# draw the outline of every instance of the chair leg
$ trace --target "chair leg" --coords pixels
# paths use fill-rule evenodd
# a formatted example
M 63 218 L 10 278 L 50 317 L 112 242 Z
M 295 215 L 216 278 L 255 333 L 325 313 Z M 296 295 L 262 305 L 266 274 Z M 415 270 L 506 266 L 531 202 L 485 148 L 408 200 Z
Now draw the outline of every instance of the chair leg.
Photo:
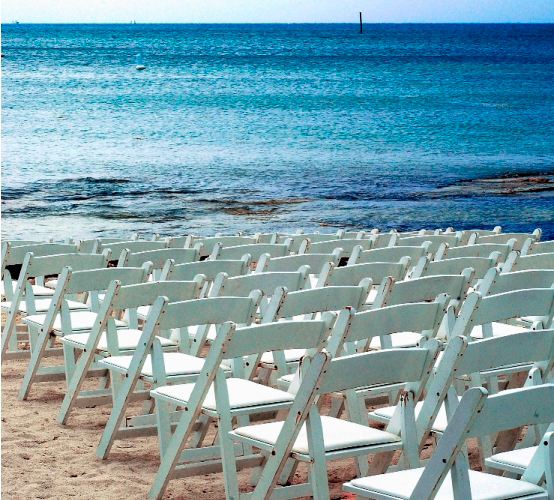
M 162 459 L 165 454 L 171 438 L 171 429 L 170 414 L 167 402 L 155 400 L 156 410 L 156 416 L 158 431 L 158 435 L 160 451 L 160 456 Z
M 323 433 L 320 418 L 315 407 L 312 407 L 306 423 L 306 428 L 310 453 L 312 460 L 308 465 L 309 480 L 311 484 L 314 498 L 317 499 L 326 499 L 330 497 L 323 439 Z
M 3 328 L 1 337 L 2 359 L 4 359 L 3 355 L 8 349 L 12 351 L 17 350 L 17 334 L 13 335 L 16 330 L 15 322 L 15 318 L 16 314 L 10 309 L 7 314 L 6 321 Z
M 340 418 L 341 415 L 345 408 L 345 399 L 342 394 L 339 396 L 331 395 L 331 405 L 329 413 L 329 416 L 336 418 Z
M 77 362 L 75 349 L 71 345 L 63 344 L 64 365 L 65 363 L 66 380 L 69 382 L 72 378 L 75 372 L 76 368 L 76 364 Z
M 94 359 L 94 352 L 82 352 L 75 366 L 75 354 L 73 348 L 64 344 L 64 357 L 66 365 L 67 391 L 56 420 L 64 426 L 67 422 L 69 415 L 77 400 L 88 371 Z M 68 371 L 67 366 L 73 363 L 72 374 Z
M 346 405 L 348 412 L 349 420 L 356 423 L 367 427 L 369 423 L 367 417 L 367 413 L 364 396 L 358 397 L 354 390 L 350 390 L 346 392 Z M 357 475 L 359 478 L 367 475 L 369 468 L 367 455 L 362 456 L 356 456 L 355 460 Z
M 128 406 L 132 395 L 136 387 L 140 372 L 138 371 L 143 367 L 139 367 L 134 376 L 130 373 L 125 377 L 117 391 L 117 396 L 114 397 L 113 408 L 105 428 L 99 445 L 96 451 L 96 455 L 103 459 L 107 459 L 117 435 Z
M 199 419 L 200 423 L 200 427 L 199 430 L 194 431 L 192 439 L 190 441 L 190 447 L 192 448 L 201 446 L 214 419 L 212 417 L 202 414 Z
M 50 336 L 49 332 L 41 331 L 37 343 L 31 353 L 31 359 L 27 368 L 18 396 L 19 399 L 26 400 L 29 394 L 32 385 L 35 380 L 38 371 L 40 367 L 44 352 L 45 351 L 50 340 Z

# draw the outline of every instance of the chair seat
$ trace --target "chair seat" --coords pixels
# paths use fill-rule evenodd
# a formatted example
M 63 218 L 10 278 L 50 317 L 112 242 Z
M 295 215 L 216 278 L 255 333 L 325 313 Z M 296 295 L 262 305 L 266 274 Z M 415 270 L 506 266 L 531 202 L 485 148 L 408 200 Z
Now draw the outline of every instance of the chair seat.
M 71 327 L 73 331 L 90 331 L 97 319 L 97 313 L 89 311 L 75 311 L 70 313 L 71 323 Z M 38 327 L 42 327 L 46 318 L 47 314 L 39 314 L 28 316 L 22 319 L 22 322 L 31 326 Z M 60 314 L 58 314 L 53 325 L 53 330 L 57 333 L 61 333 L 61 319 Z M 128 325 L 122 321 L 115 319 L 115 323 L 118 328 L 126 328 Z
M 510 335 L 523 332 L 528 331 L 528 329 L 523 327 L 511 325 L 503 323 L 499 323 L 493 322 L 493 336 L 501 336 Z M 482 325 L 476 325 L 472 330 L 470 334 L 472 338 L 477 339 L 483 339 Z
M 46 282 L 45 283 L 45 287 L 47 287 L 49 289 L 54 290 L 57 286 L 58 281 L 57 279 L 53 279 Z
M 495 467 L 502 468 L 502 465 L 523 470 L 527 468 L 531 461 L 538 447 L 533 445 L 532 447 L 522 448 L 493 455 L 486 460 L 486 464 Z
M 135 329 L 122 329 L 117 331 L 118 341 L 119 350 L 135 350 L 143 332 Z M 66 335 L 61 341 L 65 344 L 71 345 L 78 348 L 84 348 L 89 338 L 90 334 L 88 333 Z M 108 351 L 106 333 L 102 333 L 98 344 L 97 349 L 101 351 Z M 162 337 L 157 337 L 161 342 L 162 347 L 176 346 L 177 343 Z
M 150 311 L 150 307 L 152 306 L 146 305 L 144 306 L 139 306 L 137 309 L 137 315 L 139 319 L 146 319 Z
M 227 385 L 231 410 L 232 409 L 255 407 L 281 403 L 292 403 L 295 395 L 282 391 L 247 380 L 235 378 L 228 378 Z M 186 403 L 189 399 L 195 384 L 184 384 L 160 387 L 150 392 L 153 397 L 161 397 L 176 404 Z M 216 406 L 214 390 L 212 385 L 209 390 L 202 406 L 206 409 L 211 410 L 216 410 Z
M 391 419 L 396 408 L 396 406 L 388 406 L 386 407 L 379 408 L 369 413 L 368 416 L 370 419 L 374 419 L 381 422 L 388 423 Z M 433 431 L 442 433 L 446 429 L 447 421 L 446 411 L 444 405 L 441 405 L 438 413 L 432 428 Z M 416 403 L 415 408 L 415 415 L 417 416 L 422 408 L 423 402 L 421 401 Z M 457 399 L 461 399 L 460 395 Z
M 325 452 L 376 445 L 401 442 L 401 438 L 394 434 L 351 422 L 326 416 L 321 416 L 324 439 Z M 270 445 L 274 445 L 283 426 L 283 422 L 272 422 L 263 424 L 238 428 L 233 432 L 238 436 L 243 436 Z M 304 424 L 292 448 L 292 452 L 305 455 L 309 453 L 306 429 Z
M 472 500 L 505 500 L 525 497 L 529 495 L 545 493 L 543 489 L 530 483 L 470 470 L 469 475 L 472 496 Z M 402 499 L 407 500 L 423 472 L 423 468 L 407 470 L 355 479 L 345 484 L 345 491 L 353 491 L 347 487 L 351 485 L 367 491 L 367 497 L 376 498 L 373 492 L 381 494 L 378 498 Z M 445 479 L 435 498 L 437 500 L 453 500 L 450 472 Z
M 284 351 L 285 357 L 287 363 L 298 362 L 302 356 L 306 353 L 306 349 L 291 349 Z M 274 360 L 272 352 L 267 352 L 262 355 L 261 360 L 261 364 L 273 364 Z
M 369 292 L 368 296 L 366 300 L 366 304 L 373 304 L 377 296 L 378 292 L 378 290 L 374 288 L 372 288 Z
M 206 339 L 207 341 L 212 342 L 215 340 L 217 333 L 217 325 L 212 324 L 210 325 L 209 326 L 208 333 Z M 189 338 L 193 339 L 196 335 L 196 334 L 198 327 L 189 327 Z
M 42 298 L 40 299 L 35 299 L 35 308 L 37 313 L 47 312 L 50 306 L 52 298 Z M 70 310 L 88 310 L 90 307 L 86 304 L 80 302 L 67 300 L 67 303 Z M 27 306 L 26 301 L 22 300 L 19 306 L 18 311 L 25 313 L 27 312 Z M 11 302 L 2 302 L 2 309 L 9 309 L 11 306 Z
M 391 341 L 394 348 L 417 347 L 419 343 L 423 336 L 421 334 L 413 332 L 398 332 L 390 335 Z M 370 343 L 370 348 L 380 348 L 381 346 L 379 337 L 373 337 Z
M 53 296 L 56 290 L 45 287 L 38 285 L 32 285 L 33 292 L 35 297 L 42 296 Z M 0 291 L 1 295 L 5 295 L 4 282 L 0 280 Z M 12 290 L 15 290 L 18 281 L 12 280 Z
M 185 376 L 199 374 L 203 367 L 205 359 L 199 358 L 184 353 L 176 352 L 171 353 L 164 353 L 164 358 L 165 372 L 167 376 Z M 121 373 L 127 373 L 133 356 L 113 356 L 99 362 L 108 368 Z M 152 363 L 150 354 L 146 359 L 141 372 L 141 376 L 148 377 L 153 377 Z M 231 370 L 228 366 L 222 364 L 221 368 L 225 370 Z

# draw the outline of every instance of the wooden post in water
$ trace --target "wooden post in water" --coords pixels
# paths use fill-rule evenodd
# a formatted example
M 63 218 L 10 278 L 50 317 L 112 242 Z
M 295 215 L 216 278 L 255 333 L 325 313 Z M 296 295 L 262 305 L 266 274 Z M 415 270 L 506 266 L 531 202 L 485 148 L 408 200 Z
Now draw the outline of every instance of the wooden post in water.
M 363 32 L 362 25 L 362 12 L 359 13 L 360 30 L 360 34 L 364 33 Z

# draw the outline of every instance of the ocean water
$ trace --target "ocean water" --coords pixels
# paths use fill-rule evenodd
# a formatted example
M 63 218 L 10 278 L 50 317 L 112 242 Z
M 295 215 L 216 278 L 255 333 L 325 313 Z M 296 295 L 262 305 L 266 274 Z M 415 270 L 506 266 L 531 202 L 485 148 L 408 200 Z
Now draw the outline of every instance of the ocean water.
M 161 235 L 230 233 L 297 229 L 331 231 L 337 228 L 486 228 L 501 224 L 505 232 L 544 229 L 543 239 L 554 239 L 554 25 L 366 25 L 362 36 L 355 25 L 2 25 L 2 208 L 2 238 L 125 236 L 132 231 Z M 135 70 L 135 54 L 141 52 L 147 70 Z

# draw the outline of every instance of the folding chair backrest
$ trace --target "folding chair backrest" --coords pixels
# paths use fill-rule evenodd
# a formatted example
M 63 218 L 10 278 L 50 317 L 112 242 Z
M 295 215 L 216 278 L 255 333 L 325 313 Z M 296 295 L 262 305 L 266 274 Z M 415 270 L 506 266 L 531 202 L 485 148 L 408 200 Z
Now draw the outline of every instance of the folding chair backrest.
M 554 283 L 554 270 L 538 269 L 501 273 L 498 268 L 491 268 L 486 274 L 477 290 L 483 295 L 490 295 L 531 288 L 551 288 Z
M 363 278 L 371 278 L 374 283 L 379 283 L 386 277 L 390 276 L 397 281 L 404 279 L 411 261 L 409 257 L 402 257 L 399 262 L 376 262 L 361 264 L 357 264 L 341 267 L 333 267 L 327 275 L 322 275 L 318 281 L 317 286 L 349 286 L 357 285 Z
M 198 274 L 202 274 L 206 276 L 207 280 L 213 281 L 218 274 L 224 272 L 229 277 L 241 276 L 247 274 L 250 268 L 251 261 L 250 257 L 247 253 L 241 260 L 207 260 L 175 265 L 171 262 L 167 263 L 162 272 L 160 280 L 177 280 L 188 281 L 194 278 Z
M 489 257 L 492 252 L 499 252 L 499 262 L 504 262 L 509 254 L 513 249 L 516 240 L 512 238 L 506 244 L 500 243 L 496 243 L 480 244 L 460 246 L 451 248 L 446 244 L 441 244 L 434 258 L 435 261 L 464 257 Z
M 489 396 L 481 410 L 477 412 L 477 416 L 471 427 L 466 433 L 466 439 L 497 433 L 501 431 L 529 425 L 548 424 L 554 421 L 554 384 L 546 384 L 539 386 L 504 391 L 496 395 Z M 483 388 L 480 393 L 485 394 Z
M 163 249 L 144 251 L 145 252 L 131 252 L 126 249 L 122 251 L 119 259 L 118 266 L 123 267 L 139 267 L 145 262 L 152 262 L 153 270 L 162 270 L 168 259 L 172 259 L 176 265 L 186 263 L 199 261 L 200 255 L 199 248 L 192 248 L 188 249 L 182 248 L 163 248 Z
M 487 236 L 499 234 L 502 232 L 501 226 L 497 226 L 492 230 L 474 229 L 461 231 L 462 233 L 462 237 L 459 246 L 467 245 L 470 239 L 475 242 L 480 236 Z
M 370 279 L 366 279 L 358 286 L 352 286 L 326 287 L 296 291 L 288 293 L 283 287 L 279 287 L 275 292 L 267 309 L 262 322 L 273 321 L 279 318 L 291 318 L 295 316 L 305 315 L 327 311 L 338 311 L 346 307 L 352 307 L 359 310 L 364 305 L 371 287 L 372 283 Z
M 296 272 L 262 273 L 243 276 L 229 277 L 222 273 L 217 275 L 209 297 L 220 296 L 235 296 L 240 297 L 246 296 L 253 290 L 261 290 L 265 296 L 271 296 L 277 287 L 285 287 L 290 291 L 304 289 L 310 268 L 303 266 Z
M 27 253 L 32 252 L 36 258 L 37 257 L 75 253 L 79 252 L 79 242 L 75 244 L 43 243 L 17 246 L 13 247 L 4 241 L 2 244 L 2 275 L 3 277 L 7 266 L 18 265 L 22 265 Z
M 127 238 L 108 238 L 86 239 L 81 241 L 81 245 L 80 250 L 81 253 L 95 253 L 95 247 L 102 244 L 115 243 L 129 241 L 133 241 L 138 240 L 138 233 L 132 236 Z
M 369 231 L 365 232 L 367 231 L 359 230 L 361 231 L 346 231 L 342 234 L 342 238 L 340 239 L 362 239 L 365 237 L 369 237 L 372 233 Z
M 435 229 L 430 229 L 432 230 L 423 229 L 411 231 L 407 231 L 397 232 L 399 239 L 410 237 L 419 236 L 434 235 L 438 235 L 443 234 L 443 230 L 439 228 Z M 448 232 L 452 234 L 452 231 Z
M 195 245 L 188 246 L 191 242 L 191 237 L 188 235 L 186 236 L 169 237 L 169 241 L 168 248 L 191 248 Z
M 457 365 L 457 375 L 469 375 L 477 372 L 481 372 L 524 363 L 545 363 L 546 371 L 554 362 L 554 329 L 547 330 L 531 330 L 513 335 L 502 336 L 474 341 L 469 343 L 463 352 L 463 355 Z
M 489 269 L 497 265 L 500 254 L 494 251 L 489 257 L 462 257 L 437 261 L 430 261 L 428 257 L 422 257 L 415 266 L 410 277 L 412 279 L 427 276 L 433 276 L 445 274 L 459 274 L 465 269 L 472 268 L 474 272 L 474 279 L 482 279 Z
M 502 273 L 509 272 L 536 269 L 554 269 L 554 253 L 533 254 L 524 256 L 520 256 L 518 252 L 512 251 L 508 256 L 502 268 Z
M 286 349 L 321 349 L 328 335 L 335 316 L 328 312 L 323 315 L 321 320 L 293 321 L 276 322 L 236 329 L 225 351 L 225 358 L 238 358 L 244 356 L 256 354 L 261 355 L 265 352 L 280 351 Z
M 120 282 L 122 286 L 141 283 L 147 280 L 152 268 L 151 263 L 148 262 L 137 268 L 128 267 L 124 268 L 117 268 L 119 267 L 92 270 L 78 271 L 74 271 L 70 268 L 65 268 L 58 281 L 56 293 L 60 287 L 64 288 L 66 294 L 72 294 L 106 290 L 112 281 L 116 280 Z M 63 280 L 66 273 L 67 279 Z
M 429 246 L 426 242 L 419 246 L 401 246 L 378 248 L 365 251 L 360 247 L 356 247 L 353 251 L 347 265 L 377 262 L 397 262 L 403 257 L 409 257 L 414 264 L 423 256 L 427 255 Z
M 521 256 L 530 255 L 548 253 L 554 253 L 554 240 L 546 241 L 542 242 L 538 242 L 533 238 L 528 238 L 523 245 L 521 251 Z
M 441 275 L 418 278 L 396 282 L 390 277 L 384 279 L 379 287 L 377 296 L 373 305 L 374 308 L 409 303 L 429 301 L 432 300 L 440 294 L 447 294 L 450 298 L 450 303 L 457 312 L 463 301 L 467 295 L 469 287 L 473 279 L 473 273 L 471 268 L 463 270 L 461 274 L 451 275 Z
M 350 344 L 354 342 L 367 341 L 366 346 L 372 338 L 378 336 L 383 339 L 393 333 L 408 332 L 417 332 L 428 338 L 434 337 L 438 331 L 448 303 L 449 297 L 442 293 L 432 302 L 423 302 L 383 307 L 357 313 L 352 309 L 345 309 L 340 312 L 333 330 L 333 335 L 327 347 L 332 356 L 340 355 L 343 344 Z
M 446 243 L 451 247 L 459 246 L 462 236 L 461 231 L 456 233 L 446 233 L 437 235 L 412 236 L 404 238 L 400 238 L 396 240 L 396 246 L 419 246 L 427 241 L 431 243 L 428 248 L 429 253 L 436 253 L 439 247 L 442 243 Z
M 426 378 L 431 365 L 434 359 L 437 345 L 432 352 L 426 348 L 411 348 L 389 349 L 373 352 L 361 353 L 334 358 L 329 366 L 325 377 L 320 385 L 319 392 L 323 394 L 343 391 L 360 387 L 385 384 L 392 384 L 402 382 L 419 382 Z
M 202 256 L 207 256 L 212 254 L 217 243 L 220 243 L 222 247 L 240 246 L 245 245 L 250 245 L 258 243 L 258 238 L 256 234 L 255 236 L 224 236 L 202 237 L 190 237 L 188 242 L 185 246 L 185 248 L 189 248 L 199 243 L 203 243 Z M 249 253 L 247 250 L 243 253 Z M 242 253 L 238 258 L 242 257 Z
M 299 255 L 293 255 L 275 258 L 267 254 L 262 254 L 258 262 L 255 273 L 264 272 L 284 272 L 297 270 L 300 266 L 308 265 L 312 273 L 319 274 L 326 263 L 331 262 L 336 265 L 339 263 L 341 252 L 340 247 L 329 254 L 313 254 L 311 253 Z
M 440 405 L 450 389 L 455 377 L 466 375 L 471 376 L 470 380 L 473 386 L 482 386 L 481 372 L 491 373 L 509 369 L 522 364 L 533 365 L 540 370 L 541 382 L 552 369 L 554 362 L 554 330 L 530 330 L 516 335 L 501 336 L 470 342 L 465 337 L 455 336 L 450 339 L 444 351 L 442 358 L 435 375 L 428 388 L 427 395 L 418 418 L 420 425 L 421 438 L 428 435 L 432 427 Z
M 120 282 L 116 280 L 112 281 L 107 290 L 104 300 L 107 304 L 102 304 L 99 311 L 108 317 L 101 320 L 103 329 L 114 311 L 122 312 L 126 312 L 125 318 L 130 328 L 138 329 L 139 325 L 138 323 L 137 308 L 144 306 L 152 306 L 160 296 L 166 297 L 169 302 L 179 302 L 190 300 L 198 299 L 202 290 L 205 280 L 204 276 L 199 275 L 192 281 L 173 281 L 151 282 L 141 283 L 122 286 Z M 111 352 L 113 356 L 117 352 Z
M 338 239 L 342 239 L 343 231 L 339 231 L 334 234 L 322 234 L 317 232 L 311 233 L 304 233 L 297 235 L 291 237 L 292 241 L 290 249 L 291 252 L 298 252 L 301 246 L 304 239 L 308 239 L 311 245 L 312 244 L 330 241 L 334 241 Z
M 531 238 L 538 242 L 543 232 L 539 229 L 537 229 L 531 233 L 504 233 L 487 236 L 480 236 L 477 240 L 478 244 L 491 243 L 506 243 L 510 240 L 515 238 L 514 250 L 521 250 L 523 245 L 527 239 Z
M 267 253 L 274 257 L 282 257 L 290 254 L 290 242 L 286 242 L 282 244 L 257 244 L 221 247 L 223 246 L 216 244 L 210 256 L 210 260 L 222 259 L 231 260 L 239 260 L 244 254 L 249 254 L 254 262 L 258 262 L 258 261 L 262 254 Z
M 527 425 L 549 424 L 554 420 L 554 384 L 546 384 L 541 386 L 529 387 L 505 391 L 489 397 L 485 388 L 471 388 L 464 394 L 434 452 L 411 494 L 410 498 L 434 498 L 455 463 L 458 472 L 457 481 L 453 481 L 454 498 L 471 498 L 467 460 L 462 452 L 466 439 L 488 435 Z M 554 467 L 552 445 L 549 445 L 549 451 L 538 466 L 542 471 L 530 471 L 529 475 L 538 476 L 538 484 L 544 476 L 545 472 L 552 476 L 551 468 Z M 527 472 L 522 479 L 526 479 Z M 548 483 L 547 488 L 552 489 Z
M 109 251 L 106 251 L 102 254 L 96 255 L 75 253 L 58 255 L 37 256 L 33 253 L 29 253 L 26 257 L 21 270 L 20 279 L 23 274 L 25 282 L 28 279 L 60 274 L 64 267 L 71 267 L 78 271 L 107 268 L 108 262 L 110 255 Z
M 278 236 L 277 233 L 259 233 L 258 236 L 258 243 L 270 244 L 277 243 Z
M 107 248 L 111 249 L 113 258 L 119 257 L 123 250 L 127 249 L 131 252 L 143 252 L 147 251 L 167 248 L 168 244 L 168 240 L 156 241 L 142 241 L 137 240 L 106 243 L 99 240 L 92 253 L 100 253 Z
M 26 245 L 35 245 L 49 243 L 53 243 L 53 239 L 41 241 L 35 240 L 4 240 L 2 241 L 2 245 L 7 244 L 11 247 L 14 247 Z
M 349 257 L 356 246 L 361 246 L 364 250 L 368 250 L 372 248 L 377 238 L 376 236 L 372 236 L 371 238 L 358 240 L 350 239 L 337 239 L 316 243 L 312 243 L 305 238 L 298 252 L 299 254 L 312 253 L 332 253 L 337 248 L 342 248 L 342 257 Z
M 160 317 L 158 329 L 165 330 L 180 328 L 197 325 L 216 324 L 221 324 L 228 321 L 232 321 L 238 324 L 249 324 L 253 321 L 255 313 L 262 296 L 261 292 L 254 290 L 246 297 L 219 297 L 205 298 L 180 302 L 175 302 L 167 304 L 164 314 Z
M 543 326 L 548 328 L 554 315 L 554 288 L 542 289 L 535 289 L 518 290 L 484 297 L 478 292 L 472 292 L 468 296 L 462 307 L 452 331 L 452 336 L 468 336 L 474 327 L 513 318 L 529 316 L 540 316 Z
M 376 237 L 372 248 L 383 248 L 395 246 L 398 239 L 399 235 L 396 231 L 392 231 L 387 233 L 376 233 L 372 235 Z
M 190 300 L 198 299 L 200 293 L 204 282 L 204 276 L 199 275 L 192 281 L 166 281 L 141 283 L 123 286 L 120 286 L 117 292 L 112 299 L 112 308 L 115 310 L 123 310 L 153 304 L 159 296 L 164 296 L 168 298 L 169 302 L 180 302 Z

